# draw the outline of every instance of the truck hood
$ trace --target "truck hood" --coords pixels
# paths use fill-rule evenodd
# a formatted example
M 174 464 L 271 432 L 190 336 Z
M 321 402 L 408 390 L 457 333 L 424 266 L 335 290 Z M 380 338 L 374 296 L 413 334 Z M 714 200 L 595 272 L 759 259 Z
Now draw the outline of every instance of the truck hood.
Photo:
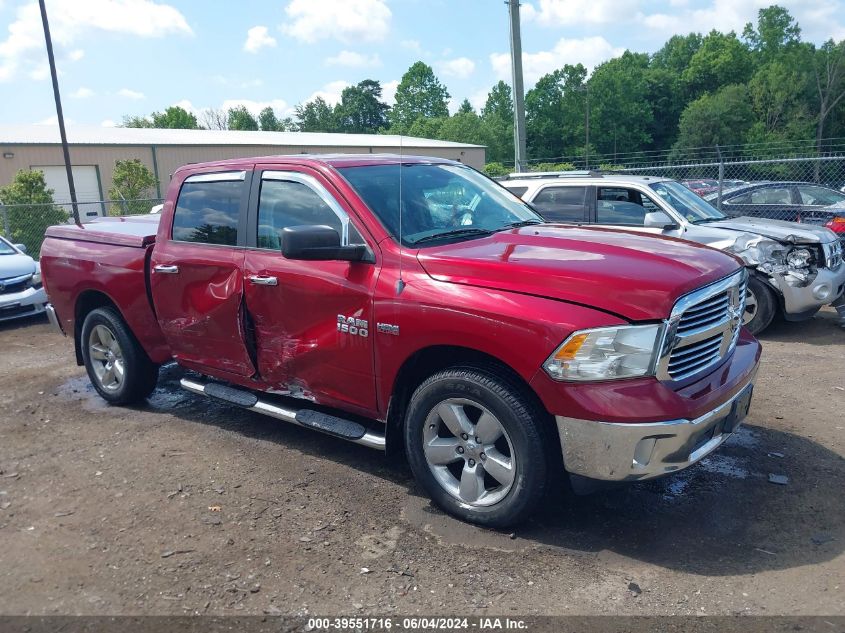
M 703 226 L 726 229 L 759 235 L 783 243 L 803 244 L 814 243 L 825 243 L 834 241 L 838 238 L 831 230 L 822 226 L 763 218 L 744 217 L 730 218 L 708 223 Z
M 37 270 L 34 261 L 30 256 L 22 254 L 13 254 L 11 255 L 0 255 L 0 280 L 18 277 L 25 275 L 32 274 Z
M 593 307 L 634 321 L 662 319 L 668 317 L 675 302 L 680 296 L 735 272 L 741 266 L 733 257 L 704 246 L 671 238 L 656 237 L 616 230 L 552 225 L 539 225 L 495 233 L 488 237 L 419 250 L 416 258 L 431 277 L 440 281 L 471 285 L 539 296 Z

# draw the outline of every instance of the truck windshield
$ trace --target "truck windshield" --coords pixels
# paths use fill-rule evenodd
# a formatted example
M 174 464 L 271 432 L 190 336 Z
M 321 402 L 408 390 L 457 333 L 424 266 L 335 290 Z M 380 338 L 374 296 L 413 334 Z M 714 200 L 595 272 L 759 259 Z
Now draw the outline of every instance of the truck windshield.
M 400 212 L 401 214 L 401 244 L 411 247 L 429 245 L 448 240 L 471 239 L 516 226 L 543 222 L 541 218 L 524 203 L 509 192 L 470 168 L 451 164 L 406 163 L 401 165 L 374 165 L 338 168 L 338 169 L 395 239 L 400 237 Z
M 652 183 L 650 186 L 660 197 L 690 222 L 695 224 L 710 222 L 728 217 L 717 209 L 706 202 L 700 197 L 682 184 L 674 181 Z

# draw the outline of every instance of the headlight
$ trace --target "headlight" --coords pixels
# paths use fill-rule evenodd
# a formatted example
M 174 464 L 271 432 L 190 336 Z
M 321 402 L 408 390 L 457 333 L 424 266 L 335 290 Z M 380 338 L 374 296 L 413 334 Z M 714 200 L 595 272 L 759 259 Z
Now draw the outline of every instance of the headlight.
M 653 375 L 657 351 L 662 336 L 663 326 L 656 324 L 639 326 L 620 326 L 583 330 L 573 333 L 547 360 L 542 367 L 554 380 L 583 381 L 607 380 L 649 375 Z
M 42 285 L 42 279 L 40 271 L 34 273 L 30 280 L 30 283 L 33 287 L 38 288 Z
M 801 248 L 803 249 L 795 249 L 789 252 L 786 259 L 789 266 L 795 268 L 803 268 L 808 266 L 813 258 L 811 252 L 807 249 Z

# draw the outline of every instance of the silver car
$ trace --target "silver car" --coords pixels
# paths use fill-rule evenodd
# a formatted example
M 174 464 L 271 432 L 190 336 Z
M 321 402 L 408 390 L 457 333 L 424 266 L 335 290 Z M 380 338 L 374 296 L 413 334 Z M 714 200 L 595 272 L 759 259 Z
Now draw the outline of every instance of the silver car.
M 791 322 L 811 318 L 823 305 L 834 304 L 841 313 L 845 311 L 841 306 L 845 279 L 842 246 L 835 233 L 824 227 L 762 218 L 728 217 L 678 182 L 667 178 L 593 172 L 517 173 L 499 183 L 531 204 L 549 222 L 592 224 L 609 228 L 671 236 L 700 243 L 731 253 L 744 261 L 750 272 L 744 322 L 754 334 L 764 331 L 778 313 Z
M 26 249 L 22 244 L 12 244 L 0 236 L 0 321 L 43 313 L 47 302 L 47 297 L 42 284 L 40 265 L 25 253 Z

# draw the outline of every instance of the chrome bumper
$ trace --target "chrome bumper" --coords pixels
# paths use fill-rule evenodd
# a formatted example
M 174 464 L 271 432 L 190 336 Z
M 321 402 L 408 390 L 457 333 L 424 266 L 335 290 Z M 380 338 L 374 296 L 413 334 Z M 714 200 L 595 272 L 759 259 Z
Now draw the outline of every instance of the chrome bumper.
M 556 416 L 565 469 L 571 474 L 602 481 L 639 481 L 672 473 L 691 466 L 719 447 L 738 427 L 747 412 L 754 380 L 752 375 L 741 390 L 730 400 L 698 418 L 646 423 L 611 423 Z M 745 409 L 734 411 L 734 404 Z
M 64 336 L 65 334 L 59 321 L 55 310 L 53 306 L 49 303 L 45 305 L 45 311 L 47 315 L 49 322 L 57 332 Z
M 845 282 L 845 264 L 840 264 L 836 269 L 822 268 L 818 270 L 816 276 L 810 283 L 803 287 L 793 286 L 786 282 L 781 274 L 772 277 L 773 282 L 783 295 L 784 303 L 784 310 L 788 318 L 790 314 L 800 315 L 807 313 L 811 314 L 815 311 L 837 299 L 842 293 Z

